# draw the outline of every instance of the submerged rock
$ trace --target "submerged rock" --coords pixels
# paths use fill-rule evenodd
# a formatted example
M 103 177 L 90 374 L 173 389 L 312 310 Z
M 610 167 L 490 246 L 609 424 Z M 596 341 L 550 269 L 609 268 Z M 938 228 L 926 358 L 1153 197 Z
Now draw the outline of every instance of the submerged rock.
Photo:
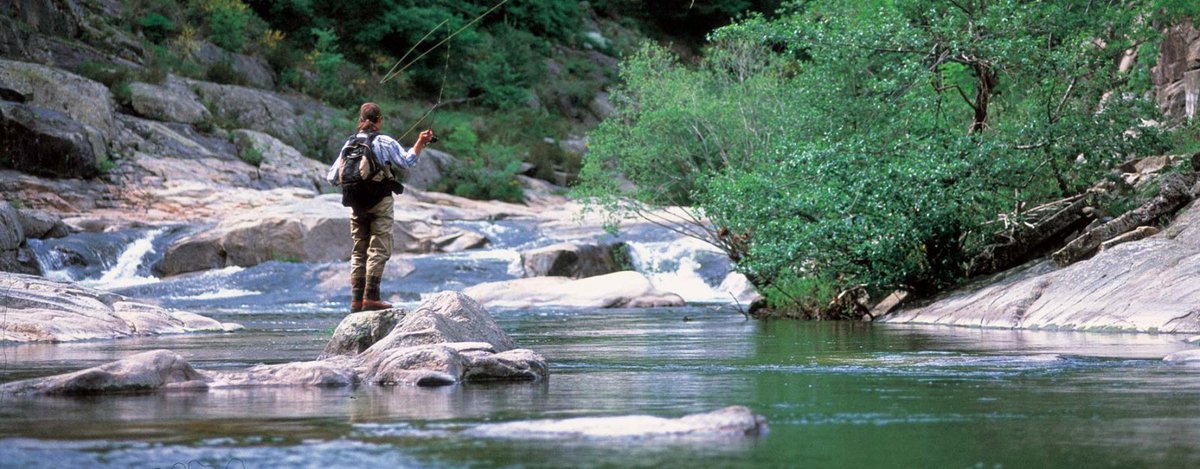
M 5 319 L 0 325 L 0 341 L 31 342 L 51 342 L 207 331 L 226 331 L 240 328 L 237 324 L 224 323 L 192 313 L 167 311 L 159 307 L 130 301 L 123 296 L 70 284 L 60 283 L 29 275 L 0 273 L 0 308 L 5 309 Z
M 319 360 L 314 361 L 256 366 L 241 370 L 194 371 L 179 355 L 163 350 L 143 353 L 106 365 L 68 374 L 21 381 L 0 385 L 0 394 L 89 394 L 135 390 L 178 389 L 201 390 L 211 388 L 269 386 L 351 386 L 360 384 L 434 386 L 477 381 L 530 381 L 547 378 L 549 371 L 544 358 L 530 350 L 518 349 L 477 302 L 458 292 L 443 292 L 424 303 L 411 313 L 395 310 L 355 314 L 345 318 Z
M 751 410 L 743 406 L 732 406 L 706 413 L 693 414 L 674 419 L 643 415 L 574 418 L 558 420 L 539 420 L 480 425 L 464 433 L 473 436 L 503 438 L 619 438 L 756 436 L 766 434 L 768 429 L 765 417 L 753 414 Z
M 462 292 L 482 303 L 493 307 L 516 308 L 529 308 L 545 306 L 555 306 L 579 308 L 625 308 L 682 306 L 686 304 L 681 296 L 657 290 L 645 275 L 634 271 L 623 271 L 615 273 L 580 279 L 572 279 L 565 277 L 536 277 L 481 284 L 467 288 Z
M 1200 275 L 1200 208 L 1194 205 L 1183 210 L 1167 229 L 1149 238 L 1117 245 L 1099 252 L 1092 259 L 1057 269 L 1048 261 L 1016 269 L 952 292 L 926 305 L 902 309 L 880 319 L 886 322 L 924 323 L 1003 328 L 1190 333 L 1200 332 L 1200 289 L 1195 288 L 1197 275 Z

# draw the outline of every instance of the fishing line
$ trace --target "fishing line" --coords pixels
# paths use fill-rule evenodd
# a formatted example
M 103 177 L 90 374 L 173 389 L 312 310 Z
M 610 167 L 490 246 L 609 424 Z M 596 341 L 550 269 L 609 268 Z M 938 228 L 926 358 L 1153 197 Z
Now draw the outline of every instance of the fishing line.
M 492 13 L 500 7 L 507 3 L 510 0 L 503 0 L 472 20 L 462 27 L 455 31 L 447 37 L 402 67 L 393 74 L 391 74 L 380 81 L 380 84 L 382 84 L 399 74 L 404 72 L 408 68 L 414 64 L 426 55 L 442 45 L 486 16 Z M 402 59 L 396 63 L 400 63 L 404 60 Z
M 387 73 L 383 79 L 381 79 L 380 84 L 381 84 L 389 80 L 395 75 L 399 73 L 395 71 L 413 51 L 426 39 L 448 22 L 450 20 L 444 20 L 432 29 L 416 42 L 397 62 Z
M 448 66 L 451 53 L 451 46 L 447 45 L 445 61 L 442 81 L 436 103 L 432 106 L 402 134 L 398 140 L 403 140 L 422 122 L 435 110 L 443 103 L 443 94 L 446 82 L 446 78 L 448 73 Z

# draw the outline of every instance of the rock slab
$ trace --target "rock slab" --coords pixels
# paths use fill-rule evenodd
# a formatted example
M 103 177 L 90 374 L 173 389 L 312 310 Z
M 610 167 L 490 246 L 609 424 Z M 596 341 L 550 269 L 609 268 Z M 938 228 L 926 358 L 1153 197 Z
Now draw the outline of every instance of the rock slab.
M 70 284 L 61 283 L 34 276 L 11 273 L 0 273 L 0 308 L 5 309 L 5 320 L 0 325 L 0 342 L 54 342 L 207 331 L 218 332 L 240 328 L 237 324 L 224 323 L 192 313 L 167 311 L 155 306 L 134 302 L 119 295 Z
M 491 307 L 514 308 L 519 309 L 549 306 L 577 308 L 615 308 L 670 307 L 682 306 L 687 303 L 678 295 L 657 290 L 645 275 L 634 271 L 624 271 L 581 279 L 573 279 L 566 277 L 536 277 L 480 284 L 467 288 L 463 292 L 480 302 Z
M 765 435 L 769 430 L 765 417 L 753 413 L 749 408 L 742 406 L 732 406 L 710 412 L 693 414 L 678 418 L 667 418 L 645 415 L 576 418 L 556 420 L 535 420 L 481 425 L 465 432 L 472 436 L 499 438 L 577 439 L 584 438 L 593 439 L 667 437 L 736 437 Z
M 1190 333 L 1200 332 L 1200 292 L 1196 280 L 1200 275 L 1200 207 L 1194 205 L 1184 208 L 1170 226 L 1158 234 L 1103 250 L 1090 259 L 1064 268 L 1056 268 L 1047 261 L 1015 269 L 990 279 L 954 291 L 928 304 L 899 310 L 881 318 L 884 322 L 926 323 L 999 328 Z

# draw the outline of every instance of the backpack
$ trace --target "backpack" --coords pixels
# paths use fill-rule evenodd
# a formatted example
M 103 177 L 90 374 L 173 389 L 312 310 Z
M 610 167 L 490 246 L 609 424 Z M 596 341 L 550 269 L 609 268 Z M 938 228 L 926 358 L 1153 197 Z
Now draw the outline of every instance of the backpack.
M 378 162 L 373 149 L 373 142 L 378 134 L 373 133 L 363 137 L 356 134 L 347 142 L 341 153 L 341 166 L 338 176 L 338 184 L 343 186 L 352 185 L 363 182 L 381 182 L 392 177 L 387 167 Z

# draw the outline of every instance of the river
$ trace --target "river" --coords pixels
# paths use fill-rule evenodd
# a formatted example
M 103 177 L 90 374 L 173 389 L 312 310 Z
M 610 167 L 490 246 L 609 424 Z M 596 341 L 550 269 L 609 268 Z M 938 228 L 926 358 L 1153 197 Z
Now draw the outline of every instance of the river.
M 1166 364 L 1160 357 L 1190 347 L 1171 335 L 992 330 L 835 322 L 748 321 L 733 304 L 716 302 L 719 278 L 708 254 L 678 249 L 680 244 L 642 235 L 639 266 L 663 281 L 691 289 L 689 307 L 634 310 L 492 310 L 497 322 L 522 346 L 542 353 L 551 365 L 550 379 L 536 383 L 468 384 L 433 389 L 360 387 L 351 389 L 263 388 L 119 395 L 85 398 L 5 398 L 0 410 L 0 467 L 730 467 L 1200 467 L 1200 368 Z M 73 243 L 97 247 L 99 267 L 83 262 L 59 268 L 57 275 L 248 326 L 239 333 L 148 337 L 110 341 L 0 346 L 0 382 L 71 371 L 153 349 L 174 349 L 201 370 L 314 359 L 344 312 L 340 296 L 314 293 L 312 273 L 326 266 L 279 262 L 170 280 L 152 279 L 148 267 L 168 238 L 188 231 L 177 228 L 108 235 Z M 765 436 L 728 438 L 596 438 L 474 437 L 467 431 L 489 423 L 571 417 L 640 414 L 679 416 L 737 404 L 765 416 L 771 429 Z M 408 256 L 416 271 L 384 287 L 410 306 L 437 289 L 511 277 L 513 251 L 540 242 L 514 224 L 504 229 L 513 237 L 478 253 Z M 41 245 L 39 255 L 49 257 L 53 250 Z

